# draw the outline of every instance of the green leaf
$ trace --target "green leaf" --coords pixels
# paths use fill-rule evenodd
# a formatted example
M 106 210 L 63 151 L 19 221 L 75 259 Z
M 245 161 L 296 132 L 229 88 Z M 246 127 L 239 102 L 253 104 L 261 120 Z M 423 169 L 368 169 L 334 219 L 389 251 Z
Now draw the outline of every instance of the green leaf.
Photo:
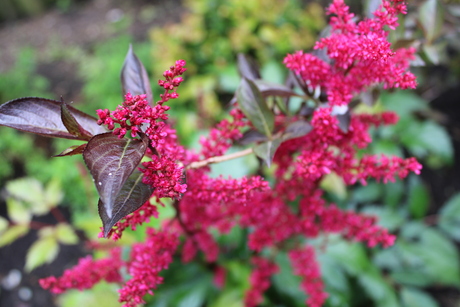
M 433 283 L 432 278 L 424 272 L 417 268 L 407 268 L 396 271 L 390 273 L 391 279 L 396 283 L 403 285 L 418 287 L 427 287 Z
M 7 192 L 10 197 L 23 202 L 23 206 L 28 209 L 32 213 L 37 215 L 41 215 L 45 214 L 49 212 L 49 208 L 47 207 L 46 202 L 43 185 L 37 179 L 25 177 L 7 182 L 6 187 Z
M 420 97 L 413 93 L 409 91 L 397 91 L 392 93 L 384 92 L 382 93 L 381 98 L 382 103 L 386 109 L 396 112 L 399 116 L 403 119 L 410 115 L 415 111 L 427 108 L 427 102 Z
M 2 247 L 9 244 L 28 233 L 29 229 L 29 225 L 17 224 L 18 225 L 13 225 L 1 234 L 0 239 L 0 247 Z
M 367 215 L 376 216 L 378 219 L 378 224 L 387 229 L 391 232 L 396 230 L 405 222 L 405 218 L 404 213 L 395 209 L 389 207 L 373 206 L 367 206 L 360 212 Z
M 29 249 L 26 256 L 25 271 L 29 272 L 38 267 L 46 263 L 50 263 L 57 257 L 59 250 L 59 246 L 56 239 L 52 237 L 45 237 L 35 241 Z
M 198 280 L 191 285 L 188 290 L 189 290 L 187 294 L 183 297 L 177 305 L 179 307 L 199 307 L 204 305 L 207 290 L 209 290 L 209 280 L 203 278 Z
M 27 252 L 26 259 L 26 264 L 24 268 L 28 273 L 37 267 L 38 267 L 46 263 L 50 263 L 57 257 L 59 250 L 59 245 L 54 237 L 44 237 L 34 242 Z
M 401 300 L 405 307 L 439 307 L 438 303 L 434 300 L 432 296 L 425 292 L 411 287 L 402 287 L 401 292 Z
M 271 137 L 274 126 L 274 116 L 268 107 L 260 92 L 254 82 L 245 78 L 243 78 L 237 90 L 237 99 L 241 109 L 246 116 L 249 120 L 259 132 L 263 133 L 266 137 Z
M 48 208 L 53 208 L 57 206 L 62 200 L 64 196 L 64 194 L 62 190 L 61 183 L 60 181 L 56 179 L 52 179 L 46 186 L 44 193 L 45 202 L 46 202 Z
M 444 13 L 441 5 L 438 0 L 427 0 L 419 7 L 419 17 L 418 15 L 419 23 L 422 25 L 427 43 L 427 44 L 431 44 L 440 34 L 442 30 L 443 22 L 443 17 Z
M 1 216 L 0 217 L 0 234 L 7 229 L 9 224 L 7 219 Z
M 336 196 L 341 200 L 345 200 L 347 196 L 347 191 L 345 183 L 343 180 L 343 178 L 338 175 L 334 172 L 331 172 L 331 173 L 324 175 L 320 183 L 320 187 L 324 190 L 335 195 Z
M 228 290 L 220 292 L 220 293 L 216 300 L 215 301 L 210 303 L 209 307 L 245 307 L 244 302 L 242 297 L 240 291 L 239 291 L 235 289 L 231 290 Z
M 457 194 L 450 198 L 448 202 L 442 207 L 440 211 L 439 222 L 439 227 L 446 233 L 456 240 L 460 242 L 460 193 Z
M 120 307 L 120 303 L 118 301 L 119 296 L 117 290 L 120 287 L 116 284 L 109 284 L 105 282 L 100 282 L 92 287 L 91 291 L 87 291 L 71 290 L 65 292 L 57 297 L 58 303 L 57 305 L 63 307 L 79 307 L 83 306 L 88 307 Z
M 328 287 L 334 289 L 334 291 L 340 292 L 349 295 L 350 287 L 348 280 L 340 264 L 337 260 L 332 258 L 331 256 L 326 254 L 318 253 L 318 260 L 321 265 L 322 278 L 323 278 Z M 297 286 L 299 284 L 297 280 Z M 300 291 L 300 289 L 297 290 Z
M 6 201 L 7 208 L 8 212 L 8 216 L 13 222 L 21 224 L 26 224 L 30 222 L 32 218 L 32 213 L 30 209 L 21 201 L 17 200 L 13 198 L 7 198 Z
M 397 178 L 395 182 L 389 182 L 383 186 L 384 192 L 383 196 L 385 205 L 390 206 L 388 207 L 396 208 L 401 202 L 401 200 L 406 191 L 404 190 L 406 189 L 402 181 L 398 179 Z
M 453 158 L 453 154 L 454 152 L 451 139 L 445 127 L 442 126 L 432 121 L 425 121 L 418 133 L 419 133 L 419 137 L 422 143 L 429 151 L 435 155 L 439 155 L 441 158 L 447 162 L 450 162 Z
M 397 306 L 397 300 L 396 295 L 394 291 L 385 280 L 378 269 L 374 265 L 367 270 L 363 273 L 358 276 L 358 280 L 361 285 L 372 299 L 378 303 L 378 306 Z
M 460 271 L 459 254 L 453 242 L 447 239 L 440 231 L 430 228 L 425 228 L 414 235 L 415 243 L 406 243 L 404 247 L 401 243 L 400 248 L 405 247 L 407 252 L 405 260 L 408 265 L 414 269 L 424 272 L 432 282 L 438 283 L 443 285 L 460 286 Z
M 272 141 L 268 141 L 255 146 L 253 149 L 255 154 L 260 158 L 266 163 L 268 167 L 270 167 L 276 151 L 280 145 L 282 140 L 276 139 Z
M 74 230 L 69 224 L 65 223 L 58 223 L 55 230 L 57 241 L 63 244 L 70 244 L 68 245 L 77 244 L 78 242 L 78 237 L 75 232 Z
M 345 241 L 341 241 L 334 244 L 330 243 L 327 248 L 327 254 L 334 258 L 350 275 L 357 276 L 365 271 L 370 267 L 370 262 L 366 254 L 364 247 L 360 244 L 354 243 L 350 243 Z
M 378 184 L 374 182 L 370 182 L 365 186 L 360 186 L 355 189 L 353 193 L 353 198 L 352 196 L 353 201 L 360 203 L 367 203 L 376 201 L 381 197 L 382 193 L 382 185 Z
M 410 180 L 409 197 L 408 202 L 409 209 L 414 218 L 419 219 L 423 218 L 427 211 L 429 203 L 429 195 L 426 188 L 422 184 L 420 179 L 416 176 L 411 176 Z
M 274 285 L 278 291 L 296 300 L 305 301 L 306 296 L 304 292 L 300 288 L 300 284 L 301 278 L 293 274 L 292 266 L 287 254 L 285 252 L 281 252 L 276 255 L 275 260 L 280 269 L 278 273 L 273 275 L 272 280 Z

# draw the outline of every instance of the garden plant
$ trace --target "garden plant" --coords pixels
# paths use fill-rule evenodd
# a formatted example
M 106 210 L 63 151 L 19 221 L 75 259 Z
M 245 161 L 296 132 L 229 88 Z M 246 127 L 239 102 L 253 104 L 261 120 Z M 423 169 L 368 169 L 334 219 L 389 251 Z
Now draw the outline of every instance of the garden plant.
M 317 42 L 312 53 L 297 51 L 284 57 L 284 65 L 291 72 L 284 85 L 265 81 L 253 61 L 242 53 L 237 57 L 241 81 L 230 104 L 229 115 L 201 138 L 199 150 L 181 146 L 168 112 L 180 95 L 180 88 L 187 65 L 185 60 L 178 60 L 166 71 L 158 82 L 163 91 L 156 102 L 145 68 L 130 47 L 121 72 L 123 103 L 113 110 L 97 109 L 97 118 L 76 109 L 67 102 L 34 97 L 17 98 L 0 105 L 0 125 L 49 137 L 64 138 L 84 142 L 63 150 L 55 159 L 63 159 L 71 155 L 81 155 L 92 177 L 99 196 L 98 209 L 102 224 L 99 240 L 113 240 L 115 244 L 104 244 L 94 238 L 92 247 L 106 256 L 96 259 L 89 255 L 59 277 L 52 276 L 40 280 L 41 286 L 56 294 L 71 289 L 89 289 L 102 281 L 119 284 L 119 301 L 128 307 L 145 303 L 146 294 L 161 293 L 162 272 L 179 260 L 186 266 L 197 263 L 213 272 L 216 287 L 224 287 L 232 272 L 227 259 L 236 248 L 243 251 L 234 258 L 251 268 L 248 287 L 244 295 L 245 306 L 257 306 L 262 303 L 273 278 L 280 271 L 279 254 L 287 254 L 293 275 L 300 277 L 300 288 L 306 295 L 305 304 L 310 307 L 327 305 L 328 296 L 317 257 L 328 248 L 328 239 L 338 237 L 367 244 L 370 248 L 380 245 L 386 248 L 394 244 L 396 237 L 378 224 L 376 217 L 340 207 L 325 194 L 325 181 L 333 178 L 348 186 L 364 185 L 373 180 L 386 183 L 405 178 L 411 173 L 420 174 L 421 166 L 415 158 L 369 154 L 364 151 L 372 142 L 370 129 L 397 124 L 398 115 L 387 111 L 370 114 L 355 111 L 361 103 L 360 95 L 370 88 L 395 89 L 412 89 L 416 87 L 415 75 L 408 71 L 410 61 L 414 59 L 415 49 L 410 47 L 393 50 L 388 40 L 389 31 L 398 27 L 398 15 L 407 13 L 404 0 L 383 1 L 371 18 L 357 19 L 342 0 L 335 0 L 328 8 L 330 32 Z M 257 164 L 250 174 L 241 178 L 211 176 L 212 165 L 251 155 L 257 156 Z M 160 217 L 162 207 L 172 207 L 175 215 L 163 220 L 158 228 L 140 226 Z M 125 231 L 145 229 L 144 241 L 120 243 Z M 226 243 L 222 238 L 236 231 L 242 235 L 243 247 Z M 9 229 L 19 226 L 11 223 Z

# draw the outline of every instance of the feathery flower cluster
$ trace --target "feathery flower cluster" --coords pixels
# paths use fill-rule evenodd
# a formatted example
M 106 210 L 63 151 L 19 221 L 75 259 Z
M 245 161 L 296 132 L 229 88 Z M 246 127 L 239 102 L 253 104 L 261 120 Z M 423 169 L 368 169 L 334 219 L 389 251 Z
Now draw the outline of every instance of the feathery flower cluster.
M 274 274 L 278 272 L 278 266 L 266 259 L 261 257 L 252 257 L 251 261 L 255 268 L 252 272 L 250 278 L 251 289 L 246 293 L 245 300 L 245 307 L 254 307 L 258 305 L 262 302 L 263 298 L 262 294 L 269 288 L 270 284 L 270 277 Z
M 315 258 L 315 250 L 310 246 L 306 246 L 305 248 L 293 250 L 289 252 L 289 257 L 294 270 L 294 274 L 302 277 L 301 288 L 310 295 L 306 302 L 307 306 L 312 307 L 319 307 L 323 305 L 328 295 L 324 291 L 324 286 L 321 277 L 321 272 Z
M 39 280 L 41 287 L 45 289 L 49 289 L 53 293 L 59 294 L 69 289 L 76 289 L 80 290 L 92 288 L 97 283 L 103 280 L 110 283 L 117 282 L 121 282 L 122 278 L 119 271 L 123 264 L 121 257 L 121 249 L 119 248 L 112 249 L 109 257 L 98 260 L 93 260 L 91 256 L 87 256 L 79 260 L 78 264 L 71 269 L 65 271 L 61 277 L 57 278 L 52 276 Z
M 301 51 L 287 56 L 284 61 L 287 67 L 299 75 L 309 85 L 314 87 L 319 86 L 327 93 L 329 103 L 335 105 L 348 104 L 356 93 L 363 91 L 366 87 L 379 83 L 383 83 L 385 88 L 415 88 L 416 84 L 415 77 L 412 73 L 408 72 L 409 60 L 413 59 L 415 48 L 401 49 L 395 52 L 390 49 L 391 45 L 387 39 L 388 34 L 384 29 L 385 25 L 391 28 L 397 27 L 397 14 L 406 12 L 406 7 L 403 1 L 394 1 L 384 0 L 381 7 L 374 13 L 375 19 L 365 19 L 356 23 L 353 19 L 354 15 L 349 12 L 349 7 L 345 5 L 344 0 L 335 0 L 329 7 L 327 11 L 329 15 L 336 15 L 330 18 L 331 35 L 322 39 L 315 45 L 315 49 L 325 49 L 331 63 L 325 61 L 310 54 L 305 54 Z
M 174 233 L 170 233 L 163 231 L 157 231 L 151 228 L 147 228 L 147 240 L 143 243 L 134 244 L 131 251 L 130 259 L 127 263 L 128 273 L 132 276 L 119 291 L 120 295 L 119 302 L 125 302 L 124 307 L 134 307 L 144 303 L 143 296 L 148 293 L 153 294 L 152 290 L 162 283 L 163 279 L 159 274 L 162 270 L 167 269 L 169 265 L 173 260 L 173 256 L 179 243 L 178 235 Z
M 151 141 L 151 146 L 155 147 L 162 143 L 167 134 L 163 131 L 166 124 L 163 122 L 169 118 L 166 113 L 171 107 L 162 105 L 171 99 L 178 98 L 179 96 L 176 91 L 177 87 L 183 82 L 183 77 L 178 77 L 186 71 L 184 67 L 186 63 L 184 60 L 177 60 L 175 66 L 169 67 L 171 68 L 163 73 L 165 80 L 159 80 L 159 85 L 163 87 L 165 91 L 161 96 L 161 100 L 157 102 L 155 106 L 151 107 L 146 99 L 147 95 L 140 95 L 132 96 L 130 92 L 125 95 L 125 100 L 122 105 L 112 112 L 107 109 L 103 110 L 100 109 L 96 111 L 99 118 L 98 125 L 107 125 L 108 129 L 113 131 L 113 133 L 121 138 L 129 131 L 131 131 L 131 136 L 136 137 L 140 131 L 145 133 Z M 120 127 L 115 128 L 115 124 L 119 125 Z
M 124 263 L 119 260 L 105 264 L 112 275 L 98 271 L 94 279 L 82 274 L 80 267 L 88 266 L 89 260 L 66 272 L 61 279 L 44 279 L 41 285 L 60 293 L 69 287 L 86 288 L 102 279 L 120 282 L 119 268 L 126 266 L 131 277 L 120 290 L 120 301 L 131 307 L 142 304 L 144 295 L 151 292 L 163 281 L 158 273 L 168 267 L 179 244 L 179 236 L 184 238 L 181 250 L 182 262 L 190 262 L 203 253 L 203 259 L 215 268 L 221 268 L 220 247 L 214 237 L 215 232 L 226 234 L 236 225 L 249 231 L 247 239 L 254 267 L 245 299 L 245 306 L 256 306 L 262 302 L 264 292 L 270 287 L 270 277 L 279 270 L 271 259 L 260 257 L 263 251 L 287 251 L 295 274 L 302 278 L 301 288 L 308 294 L 307 305 L 315 307 L 321 306 L 327 298 L 313 247 L 308 244 L 308 239 L 333 233 L 339 234 L 346 239 L 366 243 L 370 248 L 379 244 L 386 248 L 394 243 L 395 237 L 377 225 L 376 218 L 341 209 L 325 200 L 320 185 L 326 176 L 334 174 L 342 178 L 345 185 L 366 184 L 369 179 L 386 182 L 405 177 L 411 172 L 420 173 L 421 166 L 414 158 L 384 157 L 358 154 L 358 150 L 366 148 L 372 140 L 368 131 L 372 127 L 397 123 L 398 116 L 391 112 L 371 115 L 351 113 L 348 130 L 341 129 L 333 110 L 334 105 L 348 104 L 354 95 L 375 84 L 383 83 L 385 87 L 411 88 L 415 86 L 415 78 L 407 69 L 414 50 L 410 49 L 391 50 L 384 27 L 394 28 L 397 24 L 397 14 L 406 12 L 405 4 L 399 0 L 384 0 L 372 19 L 366 19 L 357 23 L 342 0 L 334 0 L 328 11 L 331 16 L 331 35 L 317 43 L 315 49 L 326 49 L 330 62 L 300 51 L 286 57 L 284 63 L 310 87 L 318 87 L 327 94 L 330 103 L 314 110 L 310 123 L 313 129 L 304 136 L 284 141 L 276 151 L 273 161 L 275 168 L 272 186 L 260 176 L 250 176 L 237 179 L 210 176 L 210 166 L 190 167 L 196 161 L 223 155 L 242 136 L 241 129 L 251 125 L 237 107 L 230 112 L 231 118 L 221 121 L 200 143 L 202 147 L 198 154 L 179 145 L 175 130 L 168 125 L 165 102 L 178 96 L 176 89 L 183 80 L 180 76 L 185 70 L 185 61 L 179 61 L 164 73 L 165 80 L 158 81 L 165 91 L 154 107 L 149 106 L 144 95 L 136 96 L 126 95 L 124 104 L 113 112 L 98 109 L 99 121 L 121 138 L 130 131 L 133 138 L 144 132 L 151 139 L 147 155 L 151 159 L 142 163 L 143 182 L 156 188 L 152 195 L 161 204 L 160 197 L 172 198 L 176 214 L 164 232 L 147 229 L 147 241 L 132 246 L 130 259 Z M 119 239 L 126 228 L 132 229 L 158 215 L 157 206 L 148 201 L 139 209 L 118 222 L 110 233 L 113 239 Z M 293 119 L 281 114 L 276 114 L 275 131 L 283 131 L 285 122 Z M 218 284 L 223 284 L 225 274 L 223 269 L 216 269 Z M 183 182 L 185 172 L 188 184 Z M 294 241 L 296 248 L 290 247 Z

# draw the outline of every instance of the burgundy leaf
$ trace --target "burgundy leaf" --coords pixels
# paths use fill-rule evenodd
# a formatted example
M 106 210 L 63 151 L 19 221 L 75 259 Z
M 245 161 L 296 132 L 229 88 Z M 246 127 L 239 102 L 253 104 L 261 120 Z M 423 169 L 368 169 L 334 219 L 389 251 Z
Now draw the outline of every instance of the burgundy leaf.
M 107 208 L 103 202 L 99 199 L 98 207 L 100 216 L 103 223 L 104 238 L 106 237 L 113 226 L 121 219 L 141 207 L 150 197 L 154 190 L 153 187 L 142 182 L 143 173 L 137 170 L 136 169 L 126 181 L 115 199 L 111 208 L 111 218 L 107 213 Z
M 87 144 L 88 143 L 85 143 L 81 145 L 75 145 L 68 148 L 59 154 L 54 156 L 55 157 L 70 156 L 80 154 L 82 154 Z
M 351 120 L 351 115 L 349 111 L 345 112 L 347 113 L 341 114 L 340 114 L 336 116 L 339 122 L 339 128 L 345 133 L 349 132 L 349 128 Z
M 301 120 L 299 120 L 288 125 L 282 137 L 283 141 L 304 136 L 309 133 L 312 129 L 313 128 L 309 122 Z
M 265 100 L 262 96 L 259 90 L 252 80 L 247 79 L 243 78 L 237 90 L 237 97 L 238 103 L 241 109 L 248 119 L 258 131 L 265 135 L 265 136 L 270 137 L 272 133 L 274 126 L 274 116 L 270 109 L 269 109 Z
M 255 84 L 263 96 L 276 96 L 285 97 L 298 96 L 302 96 L 296 93 L 288 87 L 287 86 L 259 79 L 255 79 L 257 80 L 253 80 Z
M 313 114 L 315 110 L 315 108 L 311 107 L 306 104 L 306 102 L 302 102 L 301 106 L 298 111 L 298 115 L 302 116 L 303 117 L 307 117 Z
M 129 91 L 132 95 L 136 95 L 147 94 L 147 100 L 152 106 L 153 102 L 153 95 L 148 75 L 144 66 L 138 58 L 133 51 L 131 44 L 129 50 L 126 56 L 121 73 L 121 80 L 123 92 L 123 95 L 126 95 Z
M 83 153 L 84 160 L 91 173 L 108 218 L 112 218 L 116 198 L 127 180 L 139 164 L 146 151 L 148 140 L 144 134 L 142 140 L 136 139 L 119 138 L 111 132 L 94 136 L 88 143 Z
M 242 78 L 246 78 L 250 80 L 259 79 L 261 78 L 257 65 L 253 59 L 241 53 L 239 53 L 237 57 L 237 64 L 240 75 Z
M 238 141 L 238 144 L 241 145 L 247 145 L 252 143 L 259 142 L 267 141 L 268 139 L 266 136 L 259 132 L 255 130 L 247 130 L 243 135 Z
M 71 113 L 69 109 L 67 104 L 65 102 L 61 102 L 61 119 L 65 127 L 67 128 L 68 132 L 77 137 L 78 139 L 83 140 L 89 140 L 93 135 L 87 131 L 77 122 L 75 118 Z
M 25 97 L 9 101 L 0 106 L 0 125 L 49 137 L 55 137 L 71 139 L 82 139 L 68 132 L 61 119 L 61 101 L 35 97 Z M 93 135 L 103 133 L 107 131 L 104 127 L 97 124 L 97 119 L 68 105 L 68 109 L 78 123 L 87 131 Z
M 254 153 L 266 163 L 268 167 L 270 167 L 274 157 L 276 151 L 280 145 L 282 140 L 278 139 L 273 140 L 262 143 L 258 145 L 253 148 Z

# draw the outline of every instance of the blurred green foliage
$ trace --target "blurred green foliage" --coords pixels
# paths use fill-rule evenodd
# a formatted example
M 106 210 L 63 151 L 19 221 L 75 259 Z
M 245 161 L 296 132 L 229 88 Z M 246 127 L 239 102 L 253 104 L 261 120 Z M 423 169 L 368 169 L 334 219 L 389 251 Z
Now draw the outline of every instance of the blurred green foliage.
M 0 22 L 6 21 L 10 21 L 15 20 L 19 18 L 36 16 L 42 13 L 47 9 L 51 7 L 55 7 L 63 11 L 67 11 L 71 5 L 82 0 L 0 0 L 0 7 L 2 8 L 0 11 Z
M 202 119 L 214 122 L 221 111 L 221 106 L 229 101 L 239 81 L 236 65 L 236 55 L 240 52 L 254 56 L 263 67 L 280 67 L 284 56 L 293 50 L 308 49 L 312 47 L 320 30 L 325 26 L 323 9 L 317 2 L 304 2 L 297 0 L 280 1 L 274 0 L 259 0 L 255 1 L 235 0 L 226 1 L 210 0 L 188 0 L 183 2 L 186 12 L 182 15 L 182 22 L 152 29 L 151 38 L 154 44 L 152 53 L 154 72 L 165 71 L 165 65 L 170 65 L 179 59 L 185 59 L 187 63 L 187 81 L 180 87 L 181 103 L 188 103 L 189 109 L 196 110 Z M 222 101 L 222 96 L 228 100 Z

